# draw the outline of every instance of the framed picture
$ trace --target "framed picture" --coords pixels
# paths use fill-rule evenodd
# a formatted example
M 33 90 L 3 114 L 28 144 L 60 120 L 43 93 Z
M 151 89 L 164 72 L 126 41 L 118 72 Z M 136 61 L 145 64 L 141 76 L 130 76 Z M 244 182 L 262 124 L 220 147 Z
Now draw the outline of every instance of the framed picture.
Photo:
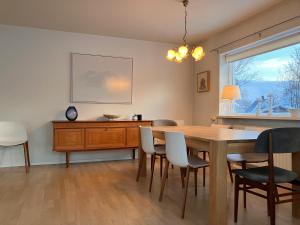
M 133 69 L 133 59 L 131 58 L 108 56 L 86 54 L 72 53 L 71 56 L 71 102 L 76 103 L 124 104 L 132 104 L 132 91 Z
M 197 91 L 198 93 L 203 92 L 208 92 L 210 88 L 210 72 L 208 71 L 203 71 L 205 72 L 201 72 L 197 74 Z

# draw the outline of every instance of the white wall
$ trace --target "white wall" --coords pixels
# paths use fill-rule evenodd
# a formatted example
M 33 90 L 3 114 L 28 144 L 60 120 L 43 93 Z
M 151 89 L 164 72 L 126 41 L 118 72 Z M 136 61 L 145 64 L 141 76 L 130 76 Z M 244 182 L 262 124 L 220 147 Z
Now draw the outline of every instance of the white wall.
M 9 120 L 20 121 L 28 127 L 31 158 L 33 164 L 59 163 L 64 162 L 64 154 L 52 152 L 52 127 L 50 121 L 58 119 L 64 119 L 64 111 L 69 106 L 70 92 L 70 53 L 74 52 L 106 55 L 113 56 L 133 57 L 134 61 L 133 96 L 133 105 L 87 104 L 75 104 L 79 112 L 79 120 L 94 119 L 104 113 L 127 114 L 141 113 L 147 119 L 164 118 L 183 120 L 190 125 L 192 121 L 193 94 L 192 90 L 193 84 L 192 62 L 186 62 L 179 64 L 171 63 L 164 59 L 167 49 L 175 46 L 168 44 L 83 34 L 62 32 L 0 25 L 0 120 Z M 72 154 L 71 161 L 77 161 L 122 159 L 130 157 L 130 151 L 107 151 L 79 154 Z M 8 166 L 23 165 L 24 161 L 21 149 L 6 150 L 0 149 L 0 166 Z
M 195 63 L 194 68 L 195 73 L 207 70 L 211 71 L 211 88 L 210 92 L 200 93 L 194 92 L 194 98 L 193 123 L 198 124 L 207 125 L 211 123 L 211 117 L 218 115 L 219 99 L 219 88 L 220 78 L 219 69 L 220 71 L 219 54 L 216 52 L 210 52 L 210 50 L 222 45 L 258 31 L 265 28 L 293 17 L 295 16 L 299 16 L 300 12 L 300 0 L 285 0 L 269 9 L 227 30 L 212 36 L 201 43 L 206 51 L 206 56 L 199 62 Z M 300 25 L 300 19 L 287 23 L 263 33 L 262 38 Z M 265 121 L 261 124 L 262 121 L 243 121 L 231 120 L 230 123 L 236 123 L 241 124 L 245 122 L 249 125 L 255 125 L 282 126 L 282 120 L 279 125 L 278 123 Z M 258 40 L 258 35 L 244 40 L 221 50 L 226 51 L 251 43 Z M 196 80 L 194 82 L 196 85 Z

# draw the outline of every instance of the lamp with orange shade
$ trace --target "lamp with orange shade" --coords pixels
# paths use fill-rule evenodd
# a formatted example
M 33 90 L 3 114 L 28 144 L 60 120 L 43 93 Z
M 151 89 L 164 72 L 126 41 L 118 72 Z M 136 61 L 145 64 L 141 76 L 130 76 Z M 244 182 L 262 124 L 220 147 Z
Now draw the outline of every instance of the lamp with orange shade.
M 229 102 L 229 113 L 232 113 L 233 111 L 233 101 L 241 99 L 240 89 L 239 86 L 235 85 L 227 85 L 223 87 L 222 98 L 224 100 L 228 100 Z

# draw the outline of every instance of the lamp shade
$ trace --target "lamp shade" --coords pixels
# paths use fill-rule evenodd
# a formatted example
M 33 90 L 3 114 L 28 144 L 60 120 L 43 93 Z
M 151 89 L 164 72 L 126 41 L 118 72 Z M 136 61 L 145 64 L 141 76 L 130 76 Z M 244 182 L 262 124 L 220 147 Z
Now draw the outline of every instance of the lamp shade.
M 239 86 L 233 85 L 227 85 L 223 87 L 222 98 L 222 99 L 227 100 L 237 100 L 241 98 L 240 90 Z

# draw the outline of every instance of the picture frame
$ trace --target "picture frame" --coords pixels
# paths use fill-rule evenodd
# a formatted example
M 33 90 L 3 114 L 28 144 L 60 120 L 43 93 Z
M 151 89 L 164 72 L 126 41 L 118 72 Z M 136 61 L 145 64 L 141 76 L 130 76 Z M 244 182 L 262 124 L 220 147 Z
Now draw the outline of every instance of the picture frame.
M 133 74 L 133 58 L 110 56 L 76 53 L 71 53 L 71 100 L 72 103 L 85 103 L 108 104 L 132 104 Z
M 210 89 L 210 72 L 208 71 L 205 71 L 197 73 L 197 92 L 199 93 L 204 92 L 208 92 Z

